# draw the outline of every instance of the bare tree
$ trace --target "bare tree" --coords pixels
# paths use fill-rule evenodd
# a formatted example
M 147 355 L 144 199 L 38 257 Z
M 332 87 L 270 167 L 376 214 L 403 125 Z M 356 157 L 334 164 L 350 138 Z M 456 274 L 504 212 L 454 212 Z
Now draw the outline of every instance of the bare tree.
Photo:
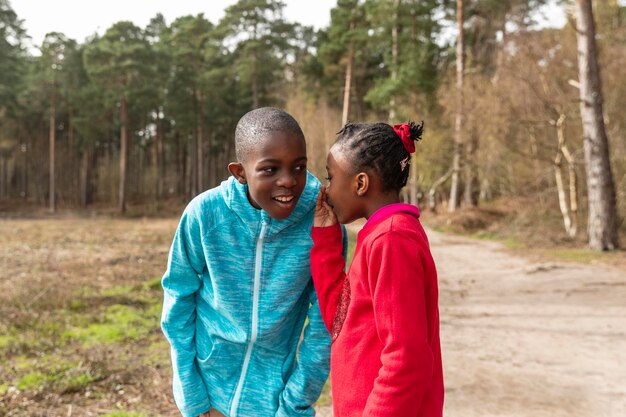
M 348 46 L 348 52 L 346 68 L 345 77 L 343 104 L 342 121 L 342 125 L 346 124 L 348 120 L 350 112 L 350 105 L 351 91 L 353 70 L 354 58 L 354 43 L 351 39 Z M 351 23 L 350 27 L 350 31 L 354 31 L 354 23 Z
M 580 90 L 580 108 L 582 121 L 589 208 L 588 220 L 589 248 L 596 250 L 615 250 L 618 246 L 616 194 L 610 162 L 609 149 L 603 114 L 603 98 L 600 79 L 600 69 L 598 64 L 595 37 L 595 25 L 591 0 L 576 0 L 575 4 L 576 26 L 578 49 L 578 59 Z
M 578 192 L 578 184 L 575 166 L 575 160 L 565 142 L 564 123 L 566 118 L 566 114 L 560 113 L 558 120 L 550 122 L 555 126 L 558 140 L 557 154 L 554 159 L 553 163 L 559 201 L 559 205 L 563 219 L 565 230 L 568 236 L 572 237 L 576 236 L 577 230 Z M 562 173 L 562 162 L 563 156 L 567 162 L 569 198 L 569 205 Z
M 56 192 L 55 188 L 56 180 L 55 166 L 56 164 L 55 152 L 56 144 L 56 100 L 53 93 L 51 104 L 49 120 L 49 211 L 53 213 L 56 211 L 56 198 L 55 200 Z
M 393 7 L 393 15 L 392 38 L 392 43 L 391 52 L 392 56 L 391 71 L 390 77 L 392 81 L 396 81 L 398 77 L 398 47 L 399 17 L 399 11 L 401 0 L 394 0 Z M 396 116 L 396 106 L 395 95 L 392 95 L 389 105 L 389 121 L 394 123 Z
M 457 21 L 458 33 L 456 49 L 456 110 L 454 136 L 455 147 L 454 148 L 450 194 L 448 209 L 449 212 L 454 212 L 458 205 L 459 201 L 459 182 L 461 167 L 461 161 L 463 149 L 462 127 L 463 121 L 463 83 L 464 61 L 464 42 L 463 19 L 463 0 L 457 0 Z
M 119 169 L 120 175 L 118 193 L 118 209 L 121 214 L 126 213 L 126 190 L 128 161 L 128 128 L 127 124 L 128 118 L 128 103 L 125 96 L 122 96 L 120 103 L 120 150 Z

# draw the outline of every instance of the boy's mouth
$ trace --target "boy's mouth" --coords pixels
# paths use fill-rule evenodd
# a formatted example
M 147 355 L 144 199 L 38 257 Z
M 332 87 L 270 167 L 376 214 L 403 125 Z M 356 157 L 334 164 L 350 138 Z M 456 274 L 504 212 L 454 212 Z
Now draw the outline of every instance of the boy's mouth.
M 281 206 L 289 207 L 293 205 L 297 199 L 295 195 L 289 194 L 291 195 L 280 195 L 272 197 L 274 201 L 278 202 Z

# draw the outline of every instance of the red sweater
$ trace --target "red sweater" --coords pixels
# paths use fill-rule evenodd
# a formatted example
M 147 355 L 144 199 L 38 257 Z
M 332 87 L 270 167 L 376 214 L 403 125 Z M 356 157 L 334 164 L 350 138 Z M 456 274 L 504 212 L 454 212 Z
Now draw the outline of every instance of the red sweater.
M 374 214 L 359 233 L 354 257 L 347 276 L 349 287 L 341 291 L 345 278 L 340 225 L 322 228 L 314 227 L 312 233 L 314 244 L 311 254 L 312 274 L 324 320 L 334 339 L 331 349 L 331 381 L 334 417 L 438 417 L 442 415 L 444 392 L 439 332 L 438 294 L 437 275 L 426 235 L 419 221 L 419 212 L 416 207 L 405 204 L 396 204 L 384 208 L 384 215 Z

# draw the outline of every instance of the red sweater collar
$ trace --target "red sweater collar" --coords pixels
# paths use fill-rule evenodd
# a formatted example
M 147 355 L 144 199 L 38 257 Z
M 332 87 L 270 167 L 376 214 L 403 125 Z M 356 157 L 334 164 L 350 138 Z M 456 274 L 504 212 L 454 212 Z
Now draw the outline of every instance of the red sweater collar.
M 410 204 L 402 203 L 394 203 L 382 207 L 375 211 L 369 218 L 363 227 L 364 229 L 372 226 L 380 222 L 393 214 L 400 212 L 407 213 L 413 215 L 418 218 L 420 217 L 420 213 L 418 207 Z

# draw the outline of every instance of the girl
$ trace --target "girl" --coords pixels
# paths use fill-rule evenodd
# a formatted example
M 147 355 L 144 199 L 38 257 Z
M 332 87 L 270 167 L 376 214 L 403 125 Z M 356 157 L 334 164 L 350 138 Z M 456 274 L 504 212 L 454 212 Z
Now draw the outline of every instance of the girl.
M 410 154 L 415 151 L 415 141 L 420 139 L 424 125 L 412 123 L 392 126 L 383 123 L 365 124 L 345 124 L 327 157 L 328 187 L 321 189 L 317 199 L 312 236 L 314 244 L 311 253 L 312 274 L 324 321 L 332 336 L 331 357 L 331 385 L 335 417 L 436 417 L 442 415 L 444 393 L 439 333 L 438 295 L 437 274 L 426 235 L 419 221 L 419 211 L 416 206 L 400 203 L 399 190 L 406 184 L 410 169 Z M 358 235 L 354 257 L 347 276 L 344 272 L 340 223 L 348 223 L 363 217 L 368 220 Z

